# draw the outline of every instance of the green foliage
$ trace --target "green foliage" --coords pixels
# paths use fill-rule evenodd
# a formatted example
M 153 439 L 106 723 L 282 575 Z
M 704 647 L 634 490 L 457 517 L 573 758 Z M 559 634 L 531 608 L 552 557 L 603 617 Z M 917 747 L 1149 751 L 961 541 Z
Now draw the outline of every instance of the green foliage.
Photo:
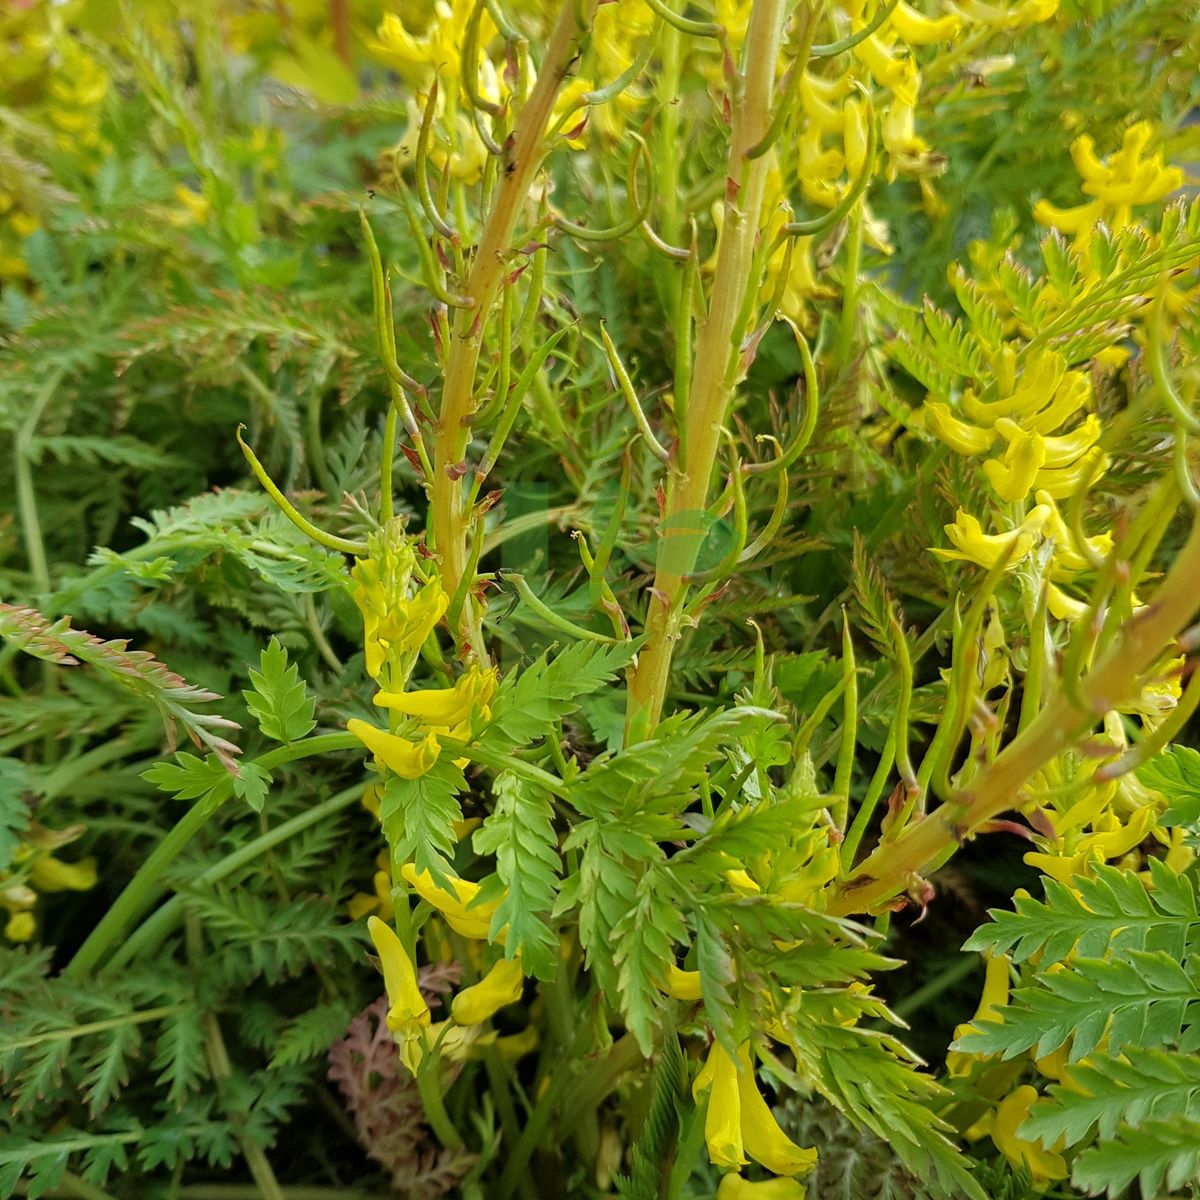
M 418 872 L 429 871 L 436 883 L 445 886 L 455 846 L 454 823 L 462 819 L 462 809 L 458 797 L 466 785 L 462 770 L 445 754 L 427 772 L 415 779 L 406 779 L 390 774 L 384 785 L 380 817 L 395 862 L 399 865 L 412 860 Z
M 678 1038 L 672 1030 L 664 1039 L 653 1077 L 653 1091 L 643 1127 L 631 1150 L 629 1175 L 617 1175 L 614 1180 L 617 1195 L 626 1200 L 657 1200 L 661 1194 L 661 1182 L 672 1166 L 679 1127 L 679 1109 L 686 1077 L 685 1062 Z
M 1168 799 L 1168 806 L 1163 815 L 1164 822 L 1182 825 L 1200 824 L 1200 751 L 1188 746 L 1174 745 L 1162 754 L 1155 757 L 1139 769 L 1138 777 L 1143 784 L 1162 793 Z
M 1109 1049 L 1117 1054 L 1126 1046 L 1153 1048 L 1176 1044 L 1187 1050 L 1200 1046 L 1199 990 L 1187 971 L 1168 952 L 1125 949 L 1119 956 L 1106 959 L 1075 957 L 1070 970 L 1042 971 L 1033 985 L 1016 989 L 1000 1023 L 984 1020 L 953 1044 L 956 1049 L 1010 1058 L 1031 1048 L 1037 1057 L 1048 1055 L 1071 1041 L 1071 1062 L 1089 1056 L 1106 1036 Z
M 260 671 L 249 671 L 254 690 L 244 692 L 249 710 L 257 720 L 264 736 L 276 741 L 288 743 L 300 740 L 315 727 L 314 713 L 315 701 L 309 696 L 296 664 L 289 664 L 286 649 L 273 637 L 260 656 Z
M 494 780 L 495 806 L 473 838 L 475 852 L 496 857 L 496 888 L 484 891 L 485 898 L 497 890 L 500 894 L 490 933 L 494 939 L 506 928 L 505 954 L 510 958 L 520 952 L 526 969 L 538 979 L 553 979 L 561 958 L 559 939 L 546 921 L 558 893 L 561 865 L 553 823 L 553 808 L 549 794 L 543 788 L 511 774 L 501 774 Z
M 1062 962 L 1073 952 L 1090 959 L 1129 951 L 1162 951 L 1179 960 L 1190 949 L 1200 929 L 1200 912 L 1193 880 L 1170 871 L 1160 860 L 1150 859 L 1151 889 L 1134 872 L 1097 864 L 1092 876 L 1076 876 L 1071 886 L 1043 877 L 1044 901 L 1029 896 L 1017 897 L 1014 912 L 991 910 L 992 923 L 976 930 L 963 946 L 964 950 L 1012 954 L 1013 962 L 1020 963 L 1041 952 L 1045 962 Z

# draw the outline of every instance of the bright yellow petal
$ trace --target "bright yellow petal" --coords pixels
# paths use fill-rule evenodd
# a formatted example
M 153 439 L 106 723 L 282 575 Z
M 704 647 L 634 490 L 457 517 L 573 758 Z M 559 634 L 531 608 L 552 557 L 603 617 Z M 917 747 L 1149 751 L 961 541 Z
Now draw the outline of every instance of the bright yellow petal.
M 518 958 L 511 961 L 500 959 L 478 983 L 462 990 L 454 998 L 451 1005 L 451 1013 L 455 1021 L 462 1025 L 476 1025 L 488 1019 L 501 1008 L 521 999 L 524 981 L 524 975 Z

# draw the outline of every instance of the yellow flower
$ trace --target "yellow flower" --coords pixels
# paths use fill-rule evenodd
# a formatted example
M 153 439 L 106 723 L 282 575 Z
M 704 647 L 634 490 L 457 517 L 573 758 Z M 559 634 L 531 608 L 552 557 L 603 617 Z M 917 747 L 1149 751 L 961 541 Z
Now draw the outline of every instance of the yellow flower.
M 769 1179 L 757 1182 L 750 1181 L 737 1174 L 727 1174 L 721 1180 L 717 1193 L 717 1200 L 805 1200 L 807 1188 L 797 1180 L 792 1178 Z
M 387 1026 L 396 1038 L 401 1060 L 410 1071 L 416 1073 L 425 1049 L 425 1035 L 430 1023 L 430 1011 L 420 991 L 414 966 L 395 931 L 388 924 L 371 915 L 368 919 L 368 929 L 381 963 L 390 1007 L 387 1016 Z
M 400 736 L 392 734 L 360 719 L 353 718 L 347 722 L 347 730 L 360 740 L 373 754 L 378 765 L 405 779 L 417 779 L 431 769 L 440 756 L 440 746 L 436 734 L 430 732 L 419 742 L 414 742 Z
M 748 1043 L 740 1047 L 736 1063 L 714 1039 L 707 1061 L 693 1084 L 693 1095 L 697 1100 L 703 1091 L 710 1090 L 705 1128 L 710 1160 L 715 1166 L 734 1168 L 746 1164 L 746 1154 L 776 1175 L 792 1176 L 812 1169 L 817 1157 L 815 1150 L 798 1146 L 784 1133 L 758 1089 Z
M 519 958 L 511 960 L 500 959 L 479 982 L 460 991 L 454 998 L 451 1005 L 451 1013 L 455 1021 L 462 1025 L 477 1025 L 488 1019 L 502 1007 L 518 1001 L 522 994 L 524 977 L 520 962 Z
M 493 915 L 498 907 L 498 901 L 480 904 L 473 903 L 479 891 L 479 884 L 453 876 L 449 877 L 453 893 L 438 886 L 428 871 L 418 872 L 413 864 L 407 862 L 401 869 L 401 875 L 414 889 L 420 897 L 440 912 L 452 929 L 465 937 L 478 940 L 488 940 Z
M 960 1024 L 954 1029 L 953 1041 L 967 1037 L 976 1023 L 987 1020 L 1002 1021 L 1000 1010 L 1009 1002 L 1010 970 L 1007 955 L 985 955 L 985 980 L 980 1001 L 972 1021 Z M 947 1070 L 950 1075 L 960 1077 L 969 1074 L 971 1063 L 980 1057 L 968 1051 L 949 1050 L 947 1054 Z
M 1002 459 L 991 459 L 982 464 L 983 472 L 999 497 L 1006 502 L 1013 503 L 1026 499 L 1032 490 L 1045 461 L 1045 449 L 1043 439 L 1037 433 L 1026 433 L 1019 429 L 1009 443 Z
M 380 691 L 374 698 L 375 704 L 420 720 L 424 725 L 448 730 L 468 723 L 472 713 L 477 706 L 486 718 L 490 714 L 489 703 L 495 691 L 497 680 L 495 670 L 489 669 L 483 670 L 473 663 L 468 672 L 461 676 L 451 688 L 401 692 Z
M 373 894 L 357 893 L 348 901 L 347 910 L 351 920 L 357 920 L 370 913 L 380 913 L 385 920 L 391 920 L 394 914 L 392 898 L 392 880 L 388 852 L 384 849 L 376 858 L 377 869 L 373 875 Z
M 1118 229 L 1130 223 L 1132 208 L 1157 203 L 1184 184 L 1184 173 L 1178 168 L 1166 166 L 1161 151 L 1150 157 L 1143 156 L 1154 132 L 1149 121 L 1139 121 L 1125 131 L 1122 148 L 1104 161 L 1096 155 L 1094 139 L 1085 134 L 1072 143 L 1071 154 L 1082 180 L 1082 191 L 1094 199 L 1073 208 L 1061 209 L 1042 199 L 1034 207 L 1035 220 L 1075 236 L 1077 249 L 1084 253 L 1091 230 L 1101 220 L 1111 228 Z
M 925 45 L 949 41 L 957 35 L 961 28 L 961 18 L 952 13 L 939 18 L 931 18 L 910 7 L 904 0 L 899 0 L 888 19 L 888 25 L 895 29 L 902 39 L 912 45 Z
M 376 41 L 367 44 L 367 51 L 372 57 L 396 70 L 412 83 L 428 83 L 436 72 L 446 76 L 453 86 L 460 71 L 462 42 L 472 6 L 470 0 L 436 0 L 433 13 L 422 33 L 416 34 L 410 31 L 401 17 L 394 13 L 387 13 L 376 30 Z M 478 46 L 483 47 L 496 35 L 496 27 L 486 10 L 481 17 Z
M 22 942 L 29 941 L 36 931 L 36 921 L 32 912 L 27 910 L 11 912 L 5 926 L 5 935 L 11 942 Z
M 928 400 L 922 408 L 926 428 L 959 455 L 973 456 L 985 453 L 990 449 L 996 438 L 995 432 L 961 420 L 955 416 L 947 404 Z
M 987 3 L 983 0 L 962 0 L 949 6 L 971 22 L 986 25 L 996 29 L 1011 30 L 1046 21 L 1057 12 L 1059 0 L 1024 0 L 1006 7 L 996 3 Z
M 1014 1167 L 1026 1167 L 1033 1177 L 1034 1186 L 1043 1187 L 1050 1182 L 1067 1178 L 1066 1164 L 1061 1154 L 1042 1148 L 1039 1144 L 1019 1137 L 1018 1130 L 1027 1117 L 1033 1104 L 1039 1098 L 1036 1089 L 1029 1085 L 1022 1085 L 1009 1094 L 997 1107 L 992 1123 L 991 1136 L 995 1145 Z
M 816 1164 L 817 1156 L 815 1149 L 798 1147 L 783 1131 L 758 1089 L 748 1046 L 743 1046 L 740 1052 L 737 1072 L 741 1106 L 743 1144 L 747 1155 L 776 1175 L 791 1176 L 809 1171 Z
M 1021 524 L 1003 534 L 985 534 L 978 520 L 960 508 L 957 512 L 955 522 L 946 525 L 944 530 L 956 549 L 933 548 L 933 553 L 946 560 L 961 560 L 975 563 L 990 570 L 1006 557 L 1006 571 L 1018 564 L 1035 545 L 1039 533 L 1048 516 L 1048 509 L 1039 505 L 1032 510 Z
M 96 885 L 98 877 L 95 858 L 88 858 L 75 863 L 67 863 L 47 854 L 37 856 L 32 863 L 29 874 L 30 882 L 37 891 L 45 893 L 59 892 L 64 890 L 87 891 Z
M 662 989 L 673 998 L 684 1001 L 697 1001 L 702 999 L 702 992 L 700 972 L 681 969 L 673 963 L 667 965 L 667 977 Z
M 735 1064 L 718 1041 L 714 1040 L 705 1064 L 693 1083 L 693 1099 L 698 1103 L 702 1093 L 707 1090 L 709 1095 L 705 1119 L 705 1135 L 710 1161 L 719 1168 L 736 1169 L 749 1163 L 743 1151 L 741 1101 Z

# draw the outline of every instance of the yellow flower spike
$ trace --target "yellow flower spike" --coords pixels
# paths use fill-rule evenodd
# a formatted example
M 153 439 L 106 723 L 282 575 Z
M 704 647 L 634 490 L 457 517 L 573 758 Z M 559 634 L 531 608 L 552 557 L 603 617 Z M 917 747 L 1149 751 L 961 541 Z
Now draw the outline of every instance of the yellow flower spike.
M 670 962 L 667 967 L 667 975 L 663 990 L 672 998 L 683 1001 L 698 1001 L 702 999 L 702 992 L 700 972 L 684 970 Z
M 1098 447 L 1094 447 L 1078 459 L 1075 464 L 1069 467 L 1057 469 L 1041 469 L 1036 476 L 1036 488 L 1046 491 L 1052 499 L 1059 500 L 1070 499 L 1089 477 L 1097 477 L 1105 471 L 1110 461 L 1109 456 Z
M 776 1175 L 791 1176 L 807 1172 L 817 1163 L 816 1149 L 799 1147 L 783 1131 L 758 1088 L 748 1046 L 743 1046 L 739 1052 L 737 1075 L 741 1112 L 743 1147 L 749 1156 Z
M 1100 420 L 1095 414 L 1090 414 L 1071 433 L 1059 436 L 1040 436 L 1044 455 L 1044 467 L 1049 468 L 1060 468 L 1070 466 L 1098 440 L 1102 432 Z M 1002 418 L 996 422 L 996 430 L 1010 442 L 1023 434 L 1022 428 L 1008 418 Z
M 493 669 L 481 670 L 475 663 L 451 688 L 401 692 L 380 691 L 374 698 L 375 705 L 419 719 L 423 724 L 448 729 L 469 721 L 473 710 L 478 707 L 487 715 L 489 711 L 488 706 L 495 692 L 498 677 Z
M 747 1180 L 738 1174 L 728 1174 L 722 1178 L 716 1196 L 716 1200 L 804 1200 L 807 1194 L 805 1186 L 795 1179 L 791 1178 L 770 1179 L 756 1182 Z
M 425 1033 L 430 1024 L 430 1011 L 420 991 L 414 966 L 395 931 L 378 917 L 370 916 L 368 920 L 368 930 L 380 960 L 390 1007 L 387 1017 L 387 1028 L 396 1036 L 402 1062 L 414 1074 L 423 1056 L 425 1045 Z
M 1014 503 L 1027 499 L 1039 477 L 1046 456 L 1042 436 L 1019 431 L 1009 444 L 1002 459 L 990 459 L 982 465 L 983 472 L 999 497 L 1006 502 Z
M 955 416 L 947 404 L 935 401 L 927 401 L 922 409 L 926 428 L 959 455 L 971 456 L 984 454 L 992 447 L 996 436 L 994 432 L 961 420 Z
M 67 890 L 80 891 L 90 890 L 96 885 L 98 877 L 95 858 L 88 858 L 75 863 L 66 863 L 49 855 L 41 855 L 35 859 L 30 869 L 29 879 L 38 892 L 49 893 Z
M 440 912 L 452 929 L 465 937 L 476 940 L 487 940 L 493 916 L 499 903 L 472 904 L 479 891 L 479 884 L 456 877 L 450 879 L 453 893 L 437 886 L 428 870 L 418 873 L 413 863 L 405 863 L 401 869 L 401 876 L 410 884 L 420 897 Z
M 915 10 L 903 0 L 899 0 L 887 21 L 903 40 L 912 45 L 929 45 L 952 40 L 961 30 L 962 20 L 954 13 L 938 18 L 932 18 Z
M 709 1092 L 705 1123 L 705 1138 L 711 1163 L 719 1168 L 735 1170 L 748 1163 L 743 1147 L 741 1103 L 737 1069 L 733 1061 L 718 1041 L 714 1040 L 705 1064 L 693 1083 L 693 1098 L 697 1103 L 705 1090 Z
M 431 769 L 440 756 L 440 744 L 435 734 L 430 732 L 418 743 L 387 732 L 356 717 L 347 722 L 347 730 L 361 741 L 373 754 L 377 764 L 405 779 L 417 779 Z
M 1017 1131 L 1028 1116 L 1032 1105 L 1039 1098 L 1036 1089 L 1029 1085 L 1022 1085 L 1009 1094 L 997 1107 L 991 1131 L 992 1141 L 1013 1166 L 1027 1168 L 1033 1177 L 1034 1186 L 1043 1187 L 1050 1182 L 1067 1178 L 1066 1165 L 1062 1155 L 1042 1148 L 1039 1144 L 1019 1137 Z
M 519 959 L 510 960 L 500 959 L 478 983 L 464 989 L 455 996 L 451 1004 L 451 1016 L 461 1025 L 477 1025 L 488 1019 L 500 1009 L 519 1000 L 523 991 L 524 976 Z

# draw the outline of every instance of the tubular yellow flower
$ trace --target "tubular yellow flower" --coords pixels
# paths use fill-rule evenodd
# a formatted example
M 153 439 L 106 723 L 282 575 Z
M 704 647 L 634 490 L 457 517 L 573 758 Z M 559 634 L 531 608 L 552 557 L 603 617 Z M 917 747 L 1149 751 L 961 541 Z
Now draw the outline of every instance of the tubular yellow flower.
M 805 1200 L 807 1188 L 797 1180 L 792 1178 L 771 1179 L 757 1182 L 747 1180 L 737 1174 L 728 1174 L 723 1177 L 717 1191 L 717 1200 Z
M 985 454 L 995 442 L 995 432 L 956 418 L 947 404 L 928 400 L 921 410 L 928 430 L 958 454 L 968 456 Z
M 420 897 L 440 912 L 452 929 L 467 938 L 486 941 L 498 902 L 472 904 L 479 891 L 479 884 L 456 877 L 450 879 L 453 893 L 438 886 L 428 871 L 418 872 L 413 864 L 407 862 L 401 869 L 401 875 L 414 889 Z
M 1099 474 L 1106 470 L 1110 460 L 1108 455 L 1098 447 L 1094 447 L 1078 459 L 1075 464 L 1069 467 L 1057 469 L 1041 469 L 1036 476 L 1036 486 L 1057 500 L 1068 499 L 1076 493 L 1088 477 Z
M 953 13 L 937 18 L 932 18 L 915 10 L 903 0 L 899 0 L 887 22 L 904 41 L 912 45 L 926 45 L 949 41 L 957 35 L 961 28 L 961 19 Z
M 841 133 L 844 123 L 844 115 L 841 102 L 845 95 L 844 90 L 831 93 L 823 87 L 826 81 L 805 72 L 800 79 L 800 93 L 801 103 L 811 128 L 827 134 Z
M 1032 1105 L 1039 1098 L 1036 1089 L 1029 1085 L 1022 1085 L 1007 1096 L 996 1109 L 991 1131 L 992 1140 L 1004 1156 L 1016 1167 L 1026 1167 L 1032 1175 L 1035 1186 L 1043 1187 L 1050 1182 L 1066 1178 L 1067 1172 L 1065 1161 L 1061 1154 L 1042 1148 L 1039 1144 L 1020 1137 L 1017 1131 L 1028 1116 Z
M 451 1005 L 451 1016 L 461 1025 L 477 1025 L 488 1019 L 501 1008 L 519 1000 L 522 994 L 524 977 L 519 958 L 512 960 L 500 959 L 479 982 L 459 992 L 454 998 Z
M 1087 375 L 1079 371 L 1070 371 L 1065 373 L 1054 391 L 1050 404 L 1040 412 L 1026 419 L 1026 423 L 1029 428 L 1043 435 L 1051 434 L 1089 403 L 1092 397 L 1092 383 Z
M 1018 429 L 1017 433 L 1009 443 L 1002 459 L 990 459 L 982 465 L 983 472 L 999 497 L 1006 502 L 1015 503 L 1027 498 L 1038 480 L 1045 461 L 1044 442 L 1040 435 L 1026 433 Z
M 673 963 L 669 963 L 667 969 L 667 975 L 663 990 L 674 999 L 685 1001 L 698 1001 L 702 999 L 702 992 L 700 972 L 681 969 Z
M 719 1168 L 736 1169 L 748 1163 L 743 1147 L 741 1102 L 737 1070 L 733 1061 L 717 1040 L 713 1041 L 705 1064 L 693 1083 L 693 1097 L 697 1102 L 705 1090 L 710 1091 L 705 1119 L 705 1135 L 710 1161 Z
M 743 1144 L 746 1154 L 776 1175 L 791 1176 L 809 1171 L 816 1164 L 817 1156 L 815 1149 L 798 1147 L 783 1131 L 758 1089 L 748 1046 L 743 1046 L 739 1052 L 737 1074 L 741 1111 Z
M 1039 437 L 1043 451 L 1044 466 L 1048 468 L 1060 468 L 1070 466 L 1100 438 L 1101 430 L 1099 418 L 1094 414 L 1090 414 L 1071 433 L 1060 436 L 1029 435 Z M 995 430 L 1011 443 L 1020 437 L 1025 436 L 1021 427 L 1008 418 L 1001 418 L 995 425 Z
M 1006 533 L 991 535 L 983 533 L 979 520 L 959 508 L 955 522 L 944 527 L 948 537 L 957 548 L 953 550 L 933 548 L 933 553 L 946 560 L 964 560 L 991 569 L 1007 554 L 1008 558 L 1006 569 L 1010 569 L 1022 560 L 1035 544 L 1039 533 L 1049 513 L 1043 506 L 1036 506 L 1020 525 Z
M 1010 968 L 1008 956 L 1002 955 L 985 955 L 985 979 L 979 1005 L 971 1021 L 960 1024 L 954 1029 L 953 1041 L 967 1036 L 975 1023 L 982 1021 L 1002 1021 L 1001 1009 L 1008 1003 L 1010 990 Z M 947 1071 L 951 1076 L 960 1077 L 968 1075 L 972 1063 L 981 1057 L 969 1052 L 950 1050 L 947 1054 Z
M 5 926 L 5 937 L 12 942 L 22 942 L 29 941 L 36 931 L 36 920 L 32 912 L 27 910 L 11 912 Z
M 1055 584 L 1050 583 L 1047 588 L 1047 608 L 1056 619 L 1077 622 L 1085 616 L 1088 610 L 1088 604 L 1066 593 Z
M 914 105 L 918 102 L 920 87 L 920 76 L 916 62 L 910 51 L 903 47 L 889 47 L 876 32 L 854 46 L 853 54 L 866 66 L 876 83 L 892 92 L 901 103 Z
M 47 854 L 38 856 L 30 866 L 29 880 L 38 892 L 49 893 L 67 890 L 82 891 L 90 890 L 96 885 L 98 877 L 95 858 L 88 858 L 75 863 L 67 863 Z
M 474 664 L 451 688 L 422 690 L 413 692 L 397 692 L 381 691 L 373 698 L 376 705 L 419 719 L 424 725 L 448 729 L 468 722 L 474 709 L 478 706 L 486 717 L 490 711 L 488 706 L 495 691 L 497 680 L 495 671 L 491 669 L 483 670 Z
M 430 1024 L 430 1011 L 418 987 L 416 971 L 398 936 L 392 928 L 377 917 L 371 916 L 368 920 L 368 930 L 380 959 L 390 1006 L 386 1024 L 397 1040 L 401 1061 L 415 1074 L 424 1052 L 426 1031 Z
M 426 773 L 437 761 L 440 755 L 440 746 L 436 734 L 430 732 L 418 743 L 387 732 L 360 719 L 353 718 L 347 722 L 347 730 L 360 740 L 373 754 L 378 765 L 405 779 L 416 779 Z

